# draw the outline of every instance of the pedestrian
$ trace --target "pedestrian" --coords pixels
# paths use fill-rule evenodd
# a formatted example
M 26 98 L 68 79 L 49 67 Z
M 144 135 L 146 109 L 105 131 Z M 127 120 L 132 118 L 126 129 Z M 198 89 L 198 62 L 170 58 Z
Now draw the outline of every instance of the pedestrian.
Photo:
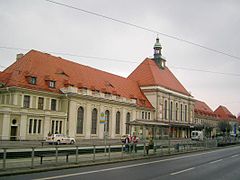
M 129 152 L 130 144 L 130 137 L 127 135 L 124 141 L 125 147 L 125 152 Z
M 147 139 L 145 145 L 147 156 L 149 154 L 149 150 L 152 149 L 153 149 L 154 145 L 153 138 L 151 137 L 147 137 Z
M 137 144 L 139 139 L 138 138 L 136 135 L 137 134 L 134 134 L 131 139 L 132 141 L 133 146 L 132 149 L 133 150 L 134 150 L 136 154 L 137 152 Z

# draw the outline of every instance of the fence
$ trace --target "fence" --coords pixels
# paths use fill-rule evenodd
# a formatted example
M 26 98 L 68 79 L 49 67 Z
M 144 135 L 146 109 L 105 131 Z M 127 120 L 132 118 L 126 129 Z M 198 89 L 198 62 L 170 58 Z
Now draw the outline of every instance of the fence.
M 233 144 L 235 143 L 239 143 L 239 140 L 231 140 L 231 142 L 226 140 L 216 141 L 218 140 L 194 141 L 188 140 L 179 142 L 175 141 L 169 141 L 165 140 L 163 141 L 154 141 L 154 145 L 150 147 L 147 142 L 142 141 L 135 146 L 132 143 L 127 146 L 123 144 L 115 145 L 107 144 L 109 145 L 94 145 L 85 147 L 77 146 L 69 146 L 61 145 L 44 147 L 38 146 L 29 148 L 0 148 L 0 171 L 4 172 L 2 171 L 18 168 L 18 169 L 25 168 L 40 168 L 65 165 L 72 165 L 74 164 L 81 165 L 92 163 L 107 162 L 119 160 L 127 160 L 145 157 L 148 156 L 163 156 L 172 154 L 176 154 L 195 151 L 209 149 L 217 147 L 217 146 L 229 143 Z

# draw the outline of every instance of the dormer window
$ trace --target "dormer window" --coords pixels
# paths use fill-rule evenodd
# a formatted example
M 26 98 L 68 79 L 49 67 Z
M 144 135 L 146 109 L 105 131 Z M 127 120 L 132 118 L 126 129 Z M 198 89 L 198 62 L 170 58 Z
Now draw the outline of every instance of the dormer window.
M 49 81 L 49 87 L 51 88 L 55 88 L 56 84 L 56 81 Z
M 165 66 L 165 62 L 163 61 L 161 61 L 161 65 L 163 69 Z
M 29 84 L 36 85 L 37 81 L 37 78 L 32 76 L 30 76 L 28 80 L 29 82 Z

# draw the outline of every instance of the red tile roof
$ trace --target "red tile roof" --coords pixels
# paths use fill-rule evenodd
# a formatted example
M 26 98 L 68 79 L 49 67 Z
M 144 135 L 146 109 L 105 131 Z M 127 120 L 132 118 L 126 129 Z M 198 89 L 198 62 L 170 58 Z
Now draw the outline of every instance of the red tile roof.
M 190 96 L 189 92 L 185 89 L 183 85 L 179 82 L 172 72 L 166 67 L 163 69 L 159 68 L 157 64 L 156 64 L 154 60 L 147 58 L 129 75 L 129 77 L 128 78 L 138 82 L 139 85 L 142 86 L 160 86 L 173 91 L 189 96 Z
M 201 115 L 209 116 L 214 117 L 216 118 L 217 116 L 213 111 L 205 102 L 197 100 L 195 100 L 195 106 L 194 110 L 196 114 Z
M 152 106 L 141 90 L 136 82 L 132 80 L 112 74 L 93 68 L 76 63 L 57 57 L 53 56 L 49 54 L 40 52 L 35 50 L 31 50 L 25 55 L 10 66 L 5 70 L 4 70 L 3 74 L 12 74 L 6 86 L 15 86 L 28 88 L 32 89 L 48 91 L 52 92 L 61 93 L 60 88 L 70 85 L 81 88 L 88 88 L 88 89 L 101 91 L 106 93 L 115 94 L 124 97 L 129 98 L 133 98 L 137 99 L 137 104 L 142 107 L 153 108 Z M 27 78 L 30 76 L 37 77 L 37 84 L 33 85 L 28 83 Z M 56 81 L 56 88 L 49 88 L 47 82 L 48 80 L 52 80 Z
M 6 84 L 11 76 L 11 73 L 1 72 L 0 73 L 0 82 Z
M 225 120 L 230 120 L 235 119 L 236 121 L 236 116 L 235 116 L 224 106 L 220 105 L 214 112 L 216 114 L 222 119 Z

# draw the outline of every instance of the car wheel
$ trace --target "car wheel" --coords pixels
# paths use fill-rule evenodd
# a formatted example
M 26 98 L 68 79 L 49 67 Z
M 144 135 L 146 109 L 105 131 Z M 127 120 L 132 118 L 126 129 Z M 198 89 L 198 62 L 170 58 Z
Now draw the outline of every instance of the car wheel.
M 74 144 L 75 143 L 72 139 L 70 143 L 70 144 Z

